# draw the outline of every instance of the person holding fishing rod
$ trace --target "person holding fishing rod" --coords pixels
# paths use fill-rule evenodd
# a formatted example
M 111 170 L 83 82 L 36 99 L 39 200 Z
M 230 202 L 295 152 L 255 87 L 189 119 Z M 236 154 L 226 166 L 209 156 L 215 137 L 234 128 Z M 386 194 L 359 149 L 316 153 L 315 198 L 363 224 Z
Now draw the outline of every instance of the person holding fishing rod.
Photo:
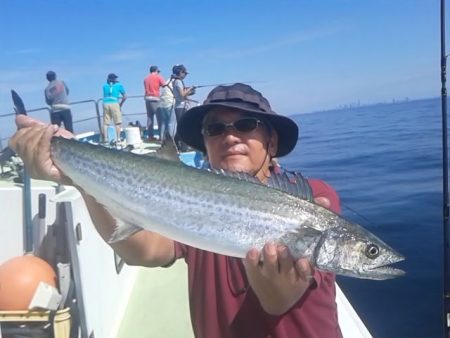
M 183 113 L 187 111 L 189 102 L 188 97 L 195 94 L 195 87 L 186 87 L 183 80 L 189 73 L 183 64 L 173 66 L 172 71 L 172 76 L 173 80 L 172 87 L 175 103 L 174 104 L 174 108 L 177 125 Z M 179 138 L 178 133 L 176 133 L 174 140 L 177 146 L 180 151 L 186 150 L 186 146 Z
M 288 338 L 295 337 L 322 338 L 343 337 L 338 323 L 334 274 L 317 270 L 304 258 L 294 259 L 286 246 L 268 243 L 261 250 L 251 249 L 243 260 L 197 249 L 146 230 L 140 230 L 127 239 L 109 244 L 128 264 L 150 267 L 169 267 L 178 259 L 183 258 L 187 262 L 191 319 L 195 337 L 267 337 Z M 230 86 L 218 86 L 211 91 L 202 105 L 189 109 L 180 119 L 177 130 L 180 138 L 190 146 L 204 153 L 212 168 L 247 173 L 257 178 L 263 184 L 270 184 L 271 180 L 283 179 L 284 174 L 275 179 L 276 172 L 271 168 L 272 158 L 285 156 L 293 150 L 298 140 L 298 127 L 294 121 L 273 111 L 267 99 L 259 92 L 246 84 L 238 83 Z M 51 180 L 64 184 L 71 184 L 70 180 L 56 167 L 51 158 L 50 143 L 52 136 L 73 137 L 69 132 L 52 125 L 48 125 L 25 116 L 18 116 L 16 120 L 19 129 L 10 140 L 10 147 L 17 152 L 34 178 Z M 313 179 L 305 179 L 299 174 L 295 174 L 293 185 L 300 189 L 296 193 L 339 214 L 340 204 L 337 193 L 324 181 Z M 103 206 L 81 189 L 82 194 L 97 230 L 107 243 L 116 227 L 116 221 Z

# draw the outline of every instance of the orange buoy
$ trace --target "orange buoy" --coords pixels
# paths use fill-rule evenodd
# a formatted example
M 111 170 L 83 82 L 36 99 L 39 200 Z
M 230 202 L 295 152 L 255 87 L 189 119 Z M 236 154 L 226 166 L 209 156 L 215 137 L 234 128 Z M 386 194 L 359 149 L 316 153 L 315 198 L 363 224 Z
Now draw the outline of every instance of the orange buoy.
M 56 288 L 56 274 L 52 267 L 43 259 L 30 255 L 24 256 L 16 257 L 9 260 L 0 265 L 0 310 L 10 311 L 23 310 L 27 310 L 35 292 L 40 282 L 44 282 Z

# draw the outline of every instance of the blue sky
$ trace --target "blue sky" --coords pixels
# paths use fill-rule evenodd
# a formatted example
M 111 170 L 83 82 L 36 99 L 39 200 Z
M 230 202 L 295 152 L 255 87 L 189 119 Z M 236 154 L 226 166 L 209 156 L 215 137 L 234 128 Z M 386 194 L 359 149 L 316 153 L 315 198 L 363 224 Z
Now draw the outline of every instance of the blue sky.
M 254 87 L 266 95 L 277 112 L 288 115 L 332 108 L 356 102 L 366 104 L 408 97 L 412 99 L 439 96 L 440 91 L 439 0 L 325 0 L 321 1 L 285 0 L 170 1 L 56 0 L 0 0 L 2 9 L 0 13 L 0 47 L 0 115 L 12 112 L 10 89 L 15 89 L 23 98 L 28 109 L 44 106 L 43 90 L 47 84 L 45 73 L 51 69 L 69 85 L 71 101 L 99 98 L 107 74 L 111 72 L 118 74 L 129 95 L 143 95 L 142 81 L 151 65 L 158 65 L 164 77 L 169 77 L 172 64 L 183 63 L 190 72 L 185 81 L 187 85 L 199 85 L 234 82 L 255 81 Z M 127 112 L 145 111 L 142 100 L 129 100 L 123 109 Z M 204 88 L 194 98 L 202 102 L 208 91 Z

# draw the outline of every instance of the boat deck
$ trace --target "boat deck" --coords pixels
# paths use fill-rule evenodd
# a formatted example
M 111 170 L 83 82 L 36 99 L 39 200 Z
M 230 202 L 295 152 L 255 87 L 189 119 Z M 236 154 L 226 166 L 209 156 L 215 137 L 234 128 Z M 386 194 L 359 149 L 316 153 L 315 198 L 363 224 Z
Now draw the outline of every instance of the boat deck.
M 188 303 L 188 291 L 186 271 L 186 266 L 183 260 L 178 260 L 174 265 L 169 268 L 141 268 L 138 275 L 134 288 L 127 307 L 118 333 L 116 338 L 127 338 L 131 337 L 150 338 L 164 338 L 168 337 L 187 338 L 193 338 L 194 336 L 191 326 Z
M 116 338 L 140 337 L 145 338 L 164 338 L 168 337 L 185 338 L 194 338 L 190 318 L 188 300 L 187 270 L 184 261 L 179 260 L 169 268 L 140 268 L 132 293 L 127 306 Z M 367 338 L 373 337 L 365 326 L 337 284 L 336 285 L 336 300 L 341 331 L 344 337 Z

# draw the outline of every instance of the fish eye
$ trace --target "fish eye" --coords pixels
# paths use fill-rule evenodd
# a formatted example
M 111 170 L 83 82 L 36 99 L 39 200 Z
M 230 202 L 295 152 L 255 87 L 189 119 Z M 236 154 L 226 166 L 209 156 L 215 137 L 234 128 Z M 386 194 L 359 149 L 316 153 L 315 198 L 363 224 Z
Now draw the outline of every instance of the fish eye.
M 366 248 L 365 253 L 368 258 L 374 259 L 378 257 L 380 253 L 380 251 L 378 246 L 374 244 L 369 244 Z

